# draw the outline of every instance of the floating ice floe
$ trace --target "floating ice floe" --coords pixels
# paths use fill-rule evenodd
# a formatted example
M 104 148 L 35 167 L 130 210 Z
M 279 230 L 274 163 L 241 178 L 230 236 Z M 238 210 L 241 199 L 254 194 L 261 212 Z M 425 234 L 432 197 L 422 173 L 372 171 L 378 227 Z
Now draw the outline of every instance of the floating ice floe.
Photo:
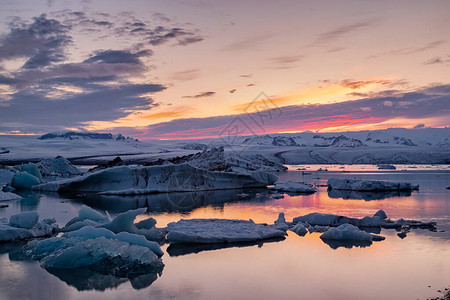
M 65 158 L 61 156 L 57 156 L 52 159 L 45 159 L 36 164 L 41 174 L 45 176 L 60 176 L 75 175 L 79 175 L 82 173 L 78 169 Z
M 18 200 L 22 199 L 22 197 L 16 194 L 9 192 L 4 192 L 0 191 L 0 201 Z
M 79 211 L 79 215 L 68 222 L 62 229 L 63 232 L 70 232 L 81 229 L 85 227 L 105 228 L 114 233 L 118 234 L 123 232 L 140 235 L 150 240 L 159 240 L 164 239 L 166 233 L 164 229 L 155 227 L 157 221 L 152 218 L 143 220 L 137 223 L 133 223 L 136 217 L 146 212 L 146 208 L 143 208 L 132 210 L 119 214 L 112 220 L 98 212 L 84 205 Z
M 72 192 L 76 191 L 91 192 L 100 192 L 104 194 L 131 195 L 164 192 L 173 192 L 230 189 L 253 187 L 264 187 L 272 184 L 276 181 L 277 177 L 271 174 L 258 171 L 245 174 L 240 174 L 228 172 L 210 171 L 196 168 L 188 164 L 182 164 L 180 165 L 163 165 L 144 167 L 135 167 L 123 166 L 110 168 L 89 174 L 69 179 L 56 181 L 36 186 L 34 188 L 40 190 L 64 192 Z
M 355 226 L 362 227 L 380 227 L 381 223 L 380 217 L 376 216 L 372 217 L 367 216 L 361 219 L 355 218 L 350 218 L 345 216 L 332 214 L 316 213 L 311 213 L 304 216 L 297 217 L 293 219 L 293 223 L 296 224 L 299 222 L 305 223 L 306 222 L 313 226 L 317 225 L 322 226 L 331 226 L 335 227 L 339 226 L 343 224 L 351 224 Z
M 57 226 L 54 219 L 44 219 L 38 222 L 39 216 L 37 212 L 24 212 L 11 216 L 9 219 L 5 218 L 0 221 L 0 242 L 8 242 L 20 240 L 30 239 L 40 237 L 49 236 L 53 234 L 56 230 Z
M 168 233 L 167 240 L 171 243 L 224 243 L 247 242 L 254 242 L 267 239 L 284 237 L 286 232 L 269 225 L 257 224 L 252 221 L 223 219 L 181 219 L 181 221 L 169 223 L 166 229 Z
M 72 232 L 66 233 L 59 237 L 55 237 L 39 241 L 37 240 L 29 242 L 26 246 L 28 255 L 34 259 L 38 259 L 43 267 L 49 269 L 87 269 L 120 277 L 126 277 L 130 274 L 137 275 L 157 270 L 162 270 L 163 264 L 160 258 L 163 254 L 157 243 L 146 240 L 143 236 L 124 232 L 116 234 L 109 230 L 104 228 L 96 228 L 87 226 Z
M 380 241 L 386 238 L 381 236 L 371 234 L 365 231 L 360 230 L 358 227 L 350 224 L 343 224 L 337 227 L 331 228 L 322 234 L 320 237 L 323 240 L 329 240 L 352 241 L 365 241 L 369 242 L 376 241 Z
M 328 181 L 328 187 L 331 189 L 343 190 L 364 191 L 393 191 L 410 190 L 414 190 L 419 189 L 419 185 L 415 185 L 410 183 L 404 182 L 393 182 L 379 181 L 357 180 L 349 179 L 329 178 Z
M 397 229 L 417 228 L 428 229 L 432 231 L 436 231 L 436 222 L 424 222 L 416 220 L 408 220 L 400 219 L 395 221 L 388 219 L 386 213 L 382 210 L 378 210 L 372 218 L 368 216 L 361 218 L 352 218 L 340 215 L 319 213 L 311 213 L 303 216 L 297 217 L 293 219 L 293 224 L 303 223 L 310 231 L 314 230 L 313 226 L 323 226 L 336 227 L 345 224 L 350 224 L 354 226 L 366 228 L 372 227 L 373 228 L 383 228 L 388 229 L 393 228 Z
M 287 181 L 285 182 L 275 182 L 274 186 L 269 189 L 279 191 L 281 192 L 296 193 L 312 193 L 316 192 L 316 189 L 311 185 L 306 183 L 300 182 Z

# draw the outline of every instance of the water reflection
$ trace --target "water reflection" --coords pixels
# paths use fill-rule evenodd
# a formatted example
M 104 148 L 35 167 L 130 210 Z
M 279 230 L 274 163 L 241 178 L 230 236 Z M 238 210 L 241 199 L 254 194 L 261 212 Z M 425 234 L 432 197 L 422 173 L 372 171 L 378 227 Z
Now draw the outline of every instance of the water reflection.
M 167 250 L 168 254 L 173 257 L 174 256 L 179 256 L 199 253 L 205 251 L 211 251 L 229 248 L 235 248 L 249 247 L 257 245 L 260 249 L 265 243 L 271 243 L 280 242 L 286 239 L 282 237 L 280 238 L 276 238 L 268 239 L 263 241 L 251 242 L 224 243 L 206 244 L 170 244 Z
M 328 197 L 333 198 L 351 199 L 368 201 L 375 200 L 382 200 L 387 198 L 398 197 L 406 197 L 411 196 L 411 191 L 391 191 L 369 192 L 354 191 L 346 190 L 340 190 L 332 189 L 328 191 Z
M 92 270 L 87 268 L 69 269 L 61 269 L 47 268 L 46 271 L 55 276 L 69 285 L 74 287 L 79 291 L 95 290 L 96 291 L 104 291 L 107 289 L 116 288 L 120 285 L 129 281 L 134 289 L 142 289 L 148 287 L 157 279 L 162 276 L 163 269 L 157 269 L 139 270 L 144 273 L 139 275 L 130 273 L 125 277 L 120 277 L 109 273 L 113 270 L 107 266 L 104 266 L 103 271 L 97 270 Z M 16 243 L 0 243 L 0 255 L 4 254 L 8 254 L 9 260 L 17 262 L 22 261 L 35 261 L 26 255 L 23 246 L 28 242 L 18 242 Z
M 327 245 L 334 250 L 335 250 L 341 247 L 345 248 L 350 249 L 354 247 L 358 247 L 363 248 L 368 247 L 372 245 L 372 242 L 368 241 L 348 241 L 328 240 L 321 240 Z
M 37 208 L 40 202 L 41 195 L 29 190 L 17 190 L 13 192 L 21 197 L 24 199 L 19 200 L 19 204 L 21 209 L 21 211 L 32 211 L 37 210 Z
M 78 291 L 86 291 L 90 290 L 101 291 L 108 289 L 116 288 L 120 285 L 128 281 L 129 281 L 134 289 L 141 289 L 149 287 L 158 277 L 162 275 L 162 271 L 151 271 L 145 274 L 137 276 L 132 275 L 127 278 L 122 278 L 109 274 L 104 274 L 88 269 L 77 269 L 73 270 L 59 269 L 47 269 L 47 271 L 66 283 L 71 286 L 75 287 Z
M 123 196 L 90 194 L 76 195 L 73 199 L 96 209 L 106 210 L 112 213 L 117 213 L 124 212 L 131 209 L 146 207 L 149 213 L 159 213 L 163 212 L 187 214 L 195 209 L 209 206 L 219 209 L 223 209 L 226 203 L 241 202 L 256 202 L 263 203 L 272 199 L 266 195 L 269 193 L 267 189 L 236 189 L 232 190 L 224 190 L 208 191 L 188 192 L 166 193 L 152 194 L 132 196 Z M 245 199 L 241 196 L 245 193 Z

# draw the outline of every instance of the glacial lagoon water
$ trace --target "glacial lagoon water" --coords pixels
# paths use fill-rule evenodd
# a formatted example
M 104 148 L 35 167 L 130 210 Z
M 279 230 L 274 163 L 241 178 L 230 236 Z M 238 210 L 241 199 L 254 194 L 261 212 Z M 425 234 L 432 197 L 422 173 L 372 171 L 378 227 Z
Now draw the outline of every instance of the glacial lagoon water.
M 75 216 L 83 203 L 113 215 L 132 208 L 147 207 L 149 212 L 142 219 L 152 215 L 158 222 L 158 228 L 181 218 L 222 218 L 251 219 L 259 223 L 273 223 L 280 212 L 284 212 L 287 220 L 312 212 L 336 213 L 354 217 L 371 215 L 382 208 L 393 219 L 403 218 L 438 222 L 438 232 L 418 229 L 412 231 L 402 240 L 393 229 L 380 231 L 387 240 L 373 243 L 370 247 L 333 248 L 321 241 L 319 232 L 300 237 L 289 231 L 286 240 L 224 248 L 219 245 L 178 247 L 163 245 L 165 267 L 161 274 L 150 274 L 129 280 L 98 274 L 67 272 L 51 273 L 40 267 L 39 262 L 27 259 L 20 250 L 20 245 L 0 244 L 0 299 L 67 299 L 286 299 L 423 299 L 440 295 L 437 291 L 450 287 L 450 189 L 450 168 L 446 166 L 397 166 L 397 170 L 377 170 L 376 166 L 304 165 L 289 167 L 289 172 L 278 174 L 280 180 L 304 181 L 318 185 L 318 192 L 311 195 L 284 195 L 284 199 L 274 199 L 263 189 L 163 194 L 134 197 L 83 195 L 63 196 L 52 193 L 25 192 L 21 201 L 6 202 L 10 207 L 0 208 L 0 217 L 7 216 L 23 211 L 37 210 L 42 218 L 55 217 L 60 227 Z M 409 193 L 364 193 L 327 191 L 325 184 L 329 177 L 405 181 L 420 185 L 420 190 Z M 321 168 L 329 171 L 316 171 Z M 244 192 L 249 196 L 239 195 Z

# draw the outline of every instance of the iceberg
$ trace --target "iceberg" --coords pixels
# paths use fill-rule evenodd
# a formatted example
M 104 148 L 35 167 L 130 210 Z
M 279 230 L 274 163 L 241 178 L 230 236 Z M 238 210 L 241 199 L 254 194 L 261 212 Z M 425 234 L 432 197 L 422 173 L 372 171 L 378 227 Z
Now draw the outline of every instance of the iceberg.
M 26 245 L 26 254 L 35 259 L 40 260 L 42 266 L 47 269 L 87 269 L 105 274 L 111 274 L 120 277 L 126 277 L 130 274 L 136 275 L 145 274 L 150 271 L 161 270 L 164 266 L 160 257 L 164 254 L 158 244 L 147 240 L 142 236 L 123 232 L 116 234 L 105 228 L 96 228 L 87 226 L 75 231 L 66 233 L 61 236 L 47 239 L 40 241 L 35 240 L 30 242 Z
M 414 190 L 419 189 L 419 186 L 404 182 L 393 182 L 379 181 L 357 180 L 349 179 L 329 178 L 328 181 L 328 188 L 331 189 L 343 190 L 364 191 L 393 191 L 410 190 Z
M 41 160 L 38 164 L 37 162 L 37 167 L 42 175 L 47 176 L 60 176 L 75 175 L 79 175 L 82 173 L 78 169 L 65 158 L 61 156 L 57 156 L 52 159 L 47 159 Z
M 377 211 L 374 215 L 374 217 L 377 216 L 381 219 L 379 220 L 383 220 L 387 219 L 387 215 L 384 210 L 381 209 Z
M 360 227 L 381 227 L 380 217 L 376 216 L 372 217 L 367 216 L 361 219 L 355 218 L 350 218 L 345 216 L 332 214 L 316 213 L 311 213 L 304 216 L 297 217 L 293 219 L 293 223 L 296 224 L 300 222 L 304 223 L 306 222 L 314 227 L 315 225 L 322 226 L 329 226 L 336 227 L 345 224 L 349 224 Z
M 30 212 L 25 212 L 17 214 L 11 216 L 9 220 L 9 225 L 12 226 L 20 228 L 30 229 L 34 227 L 37 223 L 39 218 L 39 214 L 35 211 L 28 211 Z
M 349 224 L 344 224 L 337 227 L 331 228 L 322 234 L 320 237 L 323 240 L 347 241 L 358 241 L 365 242 L 380 241 L 385 239 L 384 237 L 376 235 L 371 234 L 367 232 L 361 230 L 357 227 L 353 225 Z
M 18 189 L 31 189 L 33 186 L 38 185 L 42 183 L 40 179 L 37 177 L 27 172 L 26 172 L 20 171 L 22 172 L 15 173 L 13 177 L 11 182 L 11 186 Z
M 252 221 L 223 219 L 181 219 L 181 221 L 169 223 L 166 229 L 168 233 L 167 240 L 171 243 L 198 243 L 202 244 L 213 243 L 225 243 L 248 242 L 254 242 L 267 239 L 284 237 L 286 235 L 285 231 L 279 230 L 272 226 L 257 224 Z
M 14 215 L 8 220 L 5 218 L 1 220 L 0 225 L 0 242 L 9 242 L 34 238 L 48 236 L 52 235 L 56 231 L 58 227 L 55 223 L 55 219 L 45 219 L 38 221 L 39 215 L 35 212 L 26 212 Z
M 37 178 L 38 178 L 39 182 L 42 183 L 44 182 L 42 178 L 42 176 L 37 166 L 38 165 L 32 164 L 34 163 L 30 163 L 21 166 L 20 171 L 28 173 L 32 175 Z
M 291 230 L 292 231 L 298 235 L 300 236 L 304 236 L 308 232 L 306 228 L 303 223 L 300 222 L 296 224 Z
M 164 192 L 173 192 L 230 189 L 234 189 L 250 187 L 263 187 L 272 184 L 276 181 L 277 177 L 271 174 L 258 171 L 245 174 L 240 174 L 228 172 L 210 171 L 196 168 L 188 164 L 183 164 L 179 165 L 162 165 L 143 167 L 135 167 L 123 166 L 115 167 L 68 179 L 51 182 L 35 186 L 34 189 L 49 191 L 68 192 L 100 192 L 104 194 L 131 195 Z
M 113 220 L 109 220 L 108 218 L 97 211 L 84 205 L 79 211 L 79 215 L 71 220 L 63 227 L 61 231 L 66 232 L 78 231 L 86 227 L 93 227 L 105 230 L 118 234 L 124 232 L 134 234 L 141 235 L 150 240 L 160 240 L 164 239 L 166 233 L 164 229 L 155 227 L 157 221 L 152 218 L 140 222 L 135 224 L 133 222 L 137 215 L 140 215 L 146 212 L 146 208 L 142 208 L 128 211 L 117 215 Z
M 1 165 L 0 168 L 0 189 L 2 185 L 10 184 L 12 179 L 14 175 L 14 171 L 13 170 L 5 169 L 1 169 Z
M 300 182 L 287 181 L 285 182 L 275 182 L 274 186 L 269 189 L 274 190 L 281 192 L 300 193 L 315 193 L 316 189 L 311 185 L 306 183 Z
M 22 199 L 22 197 L 16 194 L 9 192 L 4 192 L 0 191 L 0 201 L 18 200 Z
M 275 228 L 283 231 L 286 232 L 290 226 L 290 225 L 286 223 L 285 217 L 284 213 L 279 213 L 278 219 L 275 221 L 273 227 Z

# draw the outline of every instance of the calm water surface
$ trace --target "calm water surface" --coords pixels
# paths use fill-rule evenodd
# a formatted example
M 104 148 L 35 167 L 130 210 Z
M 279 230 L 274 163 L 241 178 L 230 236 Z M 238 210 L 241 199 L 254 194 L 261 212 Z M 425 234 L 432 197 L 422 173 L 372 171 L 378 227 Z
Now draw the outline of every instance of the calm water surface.
M 312 195 L 287 195 L 282 199 L 274 199 L 263 189 L 168 194 L 134 197 L 79 195 L 71 197 L 48 193 L 24 193 L 22 201 L 8 202 L 9 207 L 0 209 L 0 217 L 9 216 L 21 211 L 37 210 L 42 218 L 55 217 L 60 227 L 75 216 L 83 203 L 101 210 L 107 210 L 112 215 L 134 208 L 148 207 L 148 214 L 139 218 L 155 217 L 160 227 L 183 218 L 221 218 L 252 219 L 256 222 L 272 223 L 282 211 L 289 222 L 294 217 L 313 212 L 337 213 L 353 217 L 371 215 L 382 208 L 393 219 L 401 218 L 436 221 L 440 232 L 413 230 L 402 240 L 395 230 L 382 230 L 385 241 L 375 243 L 368 247 L 339 248 L 334 249 L 320 240 L 318 232 L 301 237 L 289 231 L 286 240 L 228 248 L 217 246 L 193 247 L 176 247 L 163 245 L 165 266 L 161 275 L 151 274 L 130 280 L 97 274 L 52 274 L 41 268 L 38 262 L 29 260 L 21 253 L 19 245 L 0 244 L 0 299 L 220 299 L 423 299 L 439 295 L 435 290 L 450 287 L 450 190 L 445 189 L 450 183 L 450 169 L 446 166 L 397 166 L 397 170 L 377 170 L 376 166 L 303 165 L 289 167 L 289 172 L 278 174 L 280 180 L 303 181 L 318 185 L 318 192 Z M 331 193 L 323 186 L 330 177 L 401 181 L 406 181 L 421 185 L 419 191 L 410 193 Z M 239 196 L 244 191 L 248 197 Z M 320 168 L 329 170 L 318 172 Z

